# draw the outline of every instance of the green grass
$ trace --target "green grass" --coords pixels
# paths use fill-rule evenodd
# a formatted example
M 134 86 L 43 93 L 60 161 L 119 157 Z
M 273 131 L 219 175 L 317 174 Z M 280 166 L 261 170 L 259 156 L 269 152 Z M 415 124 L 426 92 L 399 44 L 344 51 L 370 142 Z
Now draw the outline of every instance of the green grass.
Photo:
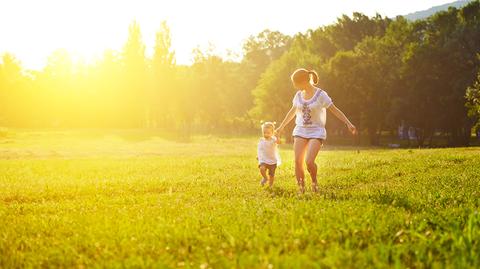
M 302 197 L 296 194 L 291 146 L 283 144 L 281 152 L 284 163 L 277 170 L 274 190 L 262 189 L 256 163 L 256 138 L 237 138 L 195 137 L 187 142 L 165 140 L 151 133 L 129 132 L 114 132 L 106 136 L 100 132 L 31 132 L 18 132 L 0 140 L 0 268 L 37 267 L 108 267 L 259 268 L 388 267 L 442 267 L 459 268 L 480 267 L 480 148 L 412 150 L 363 150 L 327 148 L 318 155 L 320 194 L 312 194 L 309 190 Z

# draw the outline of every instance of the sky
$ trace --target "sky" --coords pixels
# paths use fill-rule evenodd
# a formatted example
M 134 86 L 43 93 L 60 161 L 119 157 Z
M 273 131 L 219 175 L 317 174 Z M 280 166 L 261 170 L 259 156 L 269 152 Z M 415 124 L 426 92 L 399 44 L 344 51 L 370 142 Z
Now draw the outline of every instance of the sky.
M 427 9 L 434 6 L 451 2 L 454 0 L 404 0 L 400 1 L 382 0 L 289 0 L 167 0 L 138 0 L 132 1 L 116 0 L 0 0 L 0 54 L 8 52 L 14 54 L 26 69 L 43 69 L 50 54 L 59 49 L 66 49 L 75 59 L 88 62 L 99 58 L 106 49 L 120 50 L 126 42 L 129 24 L 135 19 L 140 25 L 143 39 L 147 47 L 147 54 L 151 54 L 155 37 L 155 32 L 159 30 L 162 21 L 166 21 L 171 30 L 172 46 L 175 51 L 178 64 L 190 64 L 193 60 L 191 53 L 194 48 L 198 47 L 203 50 L 213 45 L 217 54 L 227 58 L 229 53 L 241 58 L 242 44 L 250 35 L 255 35 L 265 29 L 279 31 L 285 34 L 292 35 L 335 22 L 336 18 L 344 14 L 350 15 L 356 10 L 372 17 L 376 13 L 390 17 Z

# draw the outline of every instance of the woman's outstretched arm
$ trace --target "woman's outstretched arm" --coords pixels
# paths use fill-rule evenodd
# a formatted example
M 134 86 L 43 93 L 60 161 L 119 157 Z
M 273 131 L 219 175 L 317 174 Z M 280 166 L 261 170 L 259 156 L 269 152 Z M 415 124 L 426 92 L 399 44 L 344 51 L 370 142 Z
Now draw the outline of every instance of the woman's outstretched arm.
M 336 117 L 346 124 L 350 132 L 355 135 L 357 132 L 356 128 L 349 120 L 341 110 L 337 108 L 334 104 L 331 104 L 328 108 L 329 111 L 333 113 Z
M 275 131 L 276 133 L 281 134 L 281 133 L 286 125 L 294 118 L 296 110 L 295 106 L 292 106 L 291 108 L 286 115 L 284 119 L 280 125 Z

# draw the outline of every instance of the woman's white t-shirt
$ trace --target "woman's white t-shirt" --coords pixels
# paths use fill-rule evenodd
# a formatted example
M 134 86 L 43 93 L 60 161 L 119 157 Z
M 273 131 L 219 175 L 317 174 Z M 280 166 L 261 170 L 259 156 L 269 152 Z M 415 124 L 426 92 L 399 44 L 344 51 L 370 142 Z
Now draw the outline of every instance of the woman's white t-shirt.
M 302 91 L 298 91 L 295 95 L 292 101 L 294 107 L 296 107 L 296 119 L 295 121 L 296 125 L 293 131 L 293 136 L 298 136 L 306 138 L 315 138 L 326 139 L 327 136 L 325 127 L 326 121 L 326 108 L 333 104 L 332 100 L 324 90 L 317 88 L 312 98 L 305 100 Z
M 257 149 L 258 163 L 260 164 L 262 163 L 271 165 L 275 164 L 280 165 L 281 162 L 278 149 L 277 143 L 277 139 L 274 135 L 269 139 L 265 139 L 263 136 L 258 143 L 258 151 Z

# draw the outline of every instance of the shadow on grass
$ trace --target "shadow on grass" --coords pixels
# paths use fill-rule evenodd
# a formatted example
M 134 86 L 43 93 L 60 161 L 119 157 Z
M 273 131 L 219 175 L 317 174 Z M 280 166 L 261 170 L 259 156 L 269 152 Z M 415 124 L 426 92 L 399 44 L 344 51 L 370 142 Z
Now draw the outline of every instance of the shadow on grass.
M 396 192 L 386 189 L 381 189 L 371 190 L 366 193 L 357 193 L 354 186 L 349 188 L 340 188 L 336 185 L 327 185 L 321 187 L 320 194 L 324 199 L 334 201 L 348 201 L 346 200 L 373 203 L 379 205 L 386 206 L 390 206 L 403 209 L 410 212 L 415 212 L 422 211 L 424 208 L 419 204 L 414 202 L 410 199 L 404 194 Z
M 372 190 L 366 193 L 355 193 L 355 188 L 347 191 L 338 190 L 338 187 L 334 186 L 328 186 L 330 187 L 321 191 L 322 195 L 325 199 L 336 201 L 344 201 L 349 200 L 366 202 L 384 206 L 390 206 L 403 209 L 410 212 L 415 212 L 422 211 L 424 208 L 419 204 L 414 202 L 410 199 L 405 194 L 399 193 L 386 189 L 382 190 L 378 189 L 376 190 Z
M 270 188 L 266 187 L 268 188 L 263 189 L 273 197 L 277 197 L 288 198 L 294 197 L 297 195 L 296 191 L 295 191 L 291 189 L 287 189 L 275 186 L 274 186 Z
M 269 194 L 270 194 L 272 198 L 281 198 L 296 199 L 305 201 L 316 200 L 320 200 L 318 199 L 324 198 L 323 193 L 320 191 L 315 193 L 308 187 L 306 187 L 305 191 L 302 195 L 296 188 L 292 189 L 287 189 L 279 187 L 275 187 L 271 188 L 265 188 L 265 191 Z
M 400 193 L 396 193 L 389 190 L 378 190 L 374 193 L 369 194 L 363 196 L 363 199 L 377 204 L 382 205 L 390 206 L 403 209 L 409 212 L 415 212 L 424 211 L 425 207 L 420 204 L 414 202 L 405 195 Z

